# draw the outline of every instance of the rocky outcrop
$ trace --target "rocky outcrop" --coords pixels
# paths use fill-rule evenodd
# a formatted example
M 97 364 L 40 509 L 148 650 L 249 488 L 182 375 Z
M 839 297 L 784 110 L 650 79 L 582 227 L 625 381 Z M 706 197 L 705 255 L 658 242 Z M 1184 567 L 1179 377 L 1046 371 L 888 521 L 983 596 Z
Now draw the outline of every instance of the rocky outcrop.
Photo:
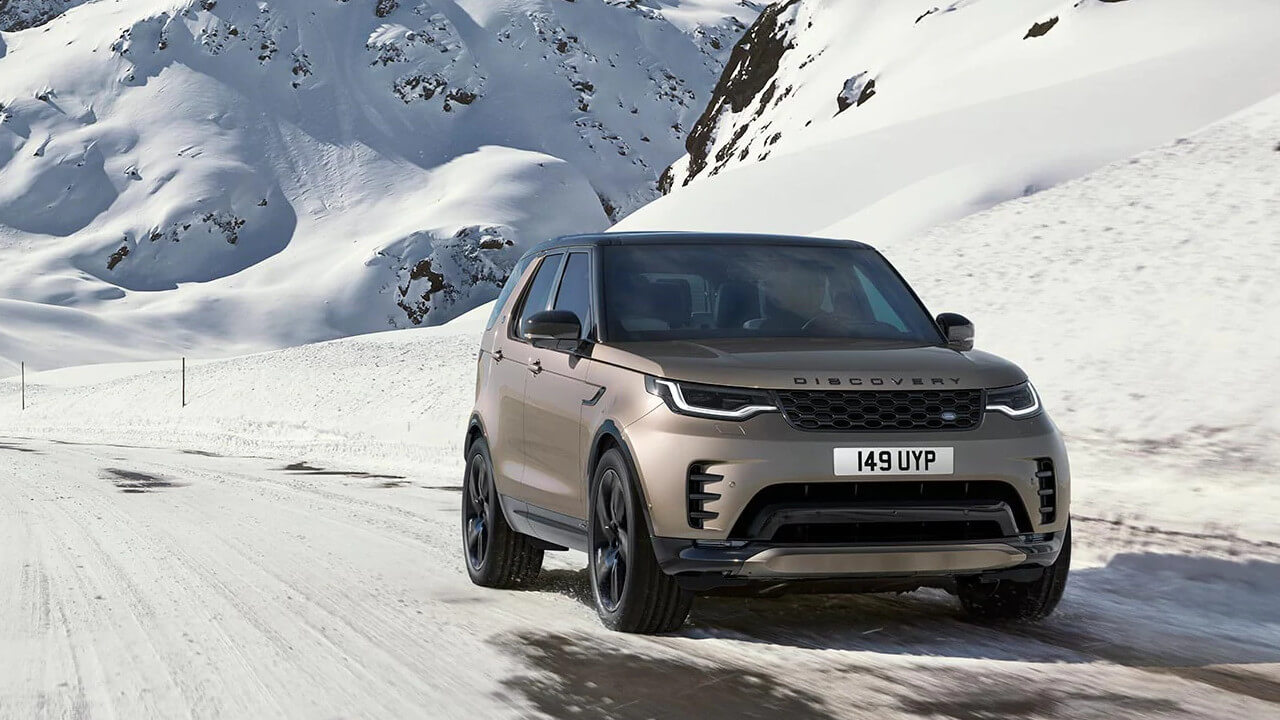
M 1057 15 L 1045 21 L 1034 23 L 1027 32 L 1023 39 L 1037 38 L 1043 36 L 1049 32 L 1052 28 L 1058 24 L 1060 18 Z
M 15 32 L 43 25 L 57 17 L 70 8 L 82 4 L 86 0 L 0 0 L 0 31 Z
M 397 280 L 394 287 L 395 302 L 411 326 L 440 322 L 456 314 L 460 306 L 465 306 L 469 300 L 493 297 L 507 280 L 510 269 L 521 252 L 509 237 L 515 233 L 508 227 L 471 225 L 459 228 L 449 236 L 428 232 L 415 233 L 382 251 L 378 255 L 389 260 Z
M 763 93 L 759 106 L 766 107 L 778 89 L 770 84 L 777 72 L 783 54 L 793 47 L 790 30 L 794 22 L 794 16 L 788 13 L 800 0 L 782 0 L 767 7 L 734 47 L 706 108 L 692 128 L 685 145 L 689 158 L 681 185 L 686 184 L 705 170 L 712 159 L 712 151 L 717 143 L 716 131 L 724 114 L 743 112 Z M 722 162 L 733 156 L 738 135 L 722 145 L 714 158 Z M 664 192 L 671 190 L 676 180 L 668 170 L 662 182 Z
M 864 71 L 848 79 L 837 97 L 837 115 L 853 107 L 861 106 L 876 94 L 876 79 L 870 76 L 869 71 Z

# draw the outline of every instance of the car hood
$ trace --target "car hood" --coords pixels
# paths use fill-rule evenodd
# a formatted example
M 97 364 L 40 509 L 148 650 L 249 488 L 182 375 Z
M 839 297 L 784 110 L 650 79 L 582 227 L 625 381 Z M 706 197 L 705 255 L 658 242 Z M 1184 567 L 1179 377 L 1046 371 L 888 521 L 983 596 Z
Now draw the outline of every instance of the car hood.
M 644 342 L 598 345 L 592 358 L 655 376 L 700 383 L 753 388 L 900 389 L 944 388 L 957 389 L 990 388 L 1017 384 L 1026 380 L 1026 374 L 1015 364 L 983 351 L 960 351 L 946 347 L 911 345 L 892 342 L 813 338 L 750 339 Z

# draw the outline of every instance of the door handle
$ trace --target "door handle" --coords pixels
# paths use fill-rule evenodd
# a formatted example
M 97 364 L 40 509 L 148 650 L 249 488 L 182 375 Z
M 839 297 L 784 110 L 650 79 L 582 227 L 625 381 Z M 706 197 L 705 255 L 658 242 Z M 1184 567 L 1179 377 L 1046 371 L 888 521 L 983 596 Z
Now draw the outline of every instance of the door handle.
M 493 352 L 493 357 L 496 362 L 500 362 L 504 359 L 504 355 L 503 351 L 500 347 Z
M 529 371 L 535 375 L 539 374 L 543 370 L 541 361 L 537 359 L 531 359 L 529 363 Z

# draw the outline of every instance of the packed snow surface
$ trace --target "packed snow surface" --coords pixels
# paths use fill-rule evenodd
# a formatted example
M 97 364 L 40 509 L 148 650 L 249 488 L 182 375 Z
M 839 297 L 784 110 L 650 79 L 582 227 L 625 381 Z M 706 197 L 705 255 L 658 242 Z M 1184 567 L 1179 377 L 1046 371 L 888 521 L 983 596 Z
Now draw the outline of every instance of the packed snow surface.
M 935 591 L 885 596 L 791 596 L 774 599 L 699 598 L 689 624 L 669 637 L 635 637 L 605 631 L 594 618 L 582 554 L 549 554 L 541 579 L 527 592 L 492 591 L 471 586 L 463 566 L 458 518 L 463 424 L 469 410 L 481 309 L 442 327 L 398 331 L 189 366 L 186 407 L 181 406 L 179 365 L 173 362 L 86 366 L 32 376 L 27 411 L 12 410 L 18 386 L 5 382 L 0 427 L 0 573 L 7 578 L 0 597 L 0 717 L 258 718 L 599 717 L 888 718 L 987 717 L 992 708 L 1019 718 L 1261 718 L 1273 713 L 1280 684 L 1280 531 L 1274 486 L 1240 484 L 1225 472 L 1159 486 L 1140 464 L 1136 476 L 1106 454 L 1129 451 L 1120 443 L 1095 456 L 1072 449 L 1076 476 L 1073 573 L 1059 613 L 1039 626 L 983 627 L 957 617 L 954 599 Z
M 307 454 L 272 458 L 230 457 L 210 445 L 176 442 L 167 449 L 17 438 L 0 433 L 0 657 L 0 717 L 27 720 L 80 717 L 227 719 L 614 718 L 878 718 L 1156 718 L 1233 720 L 1273 717 L 1280 681 L 1279 549 L 1221 537 L 1192 537 L 1077 518 L 1073 577 L 1056 617 L 1038 626 L 986 627 L 959 619 L 952 598 L 934 591 L 897 596 L 791 596 L 778 599 L 699 598 L 689 625 L 666 637 L 637 637 L 608 632 L 595 619 L 581 554 L 551 554 L 539 581 L 526 591 L 494 591 L 471 586 L 463 567 L 458 517 L 460 476 L 420 468 L 397 474 Z

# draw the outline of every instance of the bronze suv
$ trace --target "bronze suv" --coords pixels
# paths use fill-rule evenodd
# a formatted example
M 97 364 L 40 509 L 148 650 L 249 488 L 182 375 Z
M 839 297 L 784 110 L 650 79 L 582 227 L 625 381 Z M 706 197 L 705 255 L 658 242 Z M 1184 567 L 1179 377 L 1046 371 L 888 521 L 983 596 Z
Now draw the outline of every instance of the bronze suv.
M 898 592 L 937 586 L 956 594 L 967 613 L 989 620 L 1034 620 L 1051 613 L 1063 593 L 1070 559 L 1070 474 L 1063 441 L 1021 368 L 973 347 L 974 326 L 958 314 L 932 316 L 887 259 L 867 245 L 849 241 L 755 235 L 649 233 L 570 236 L 543 243 L 521 258 L 493 307 L 479 352 L 475 408 L 467 429 L 462 534 L 467 568 L 474 583 L 489 587 L 527 587 L 538 575 L 545 551 L 576 549 L 586 553 L 596 609 L 606 626 L 626 632 L 670 632 L 685 623 L 695 594 L 719 591 Z

